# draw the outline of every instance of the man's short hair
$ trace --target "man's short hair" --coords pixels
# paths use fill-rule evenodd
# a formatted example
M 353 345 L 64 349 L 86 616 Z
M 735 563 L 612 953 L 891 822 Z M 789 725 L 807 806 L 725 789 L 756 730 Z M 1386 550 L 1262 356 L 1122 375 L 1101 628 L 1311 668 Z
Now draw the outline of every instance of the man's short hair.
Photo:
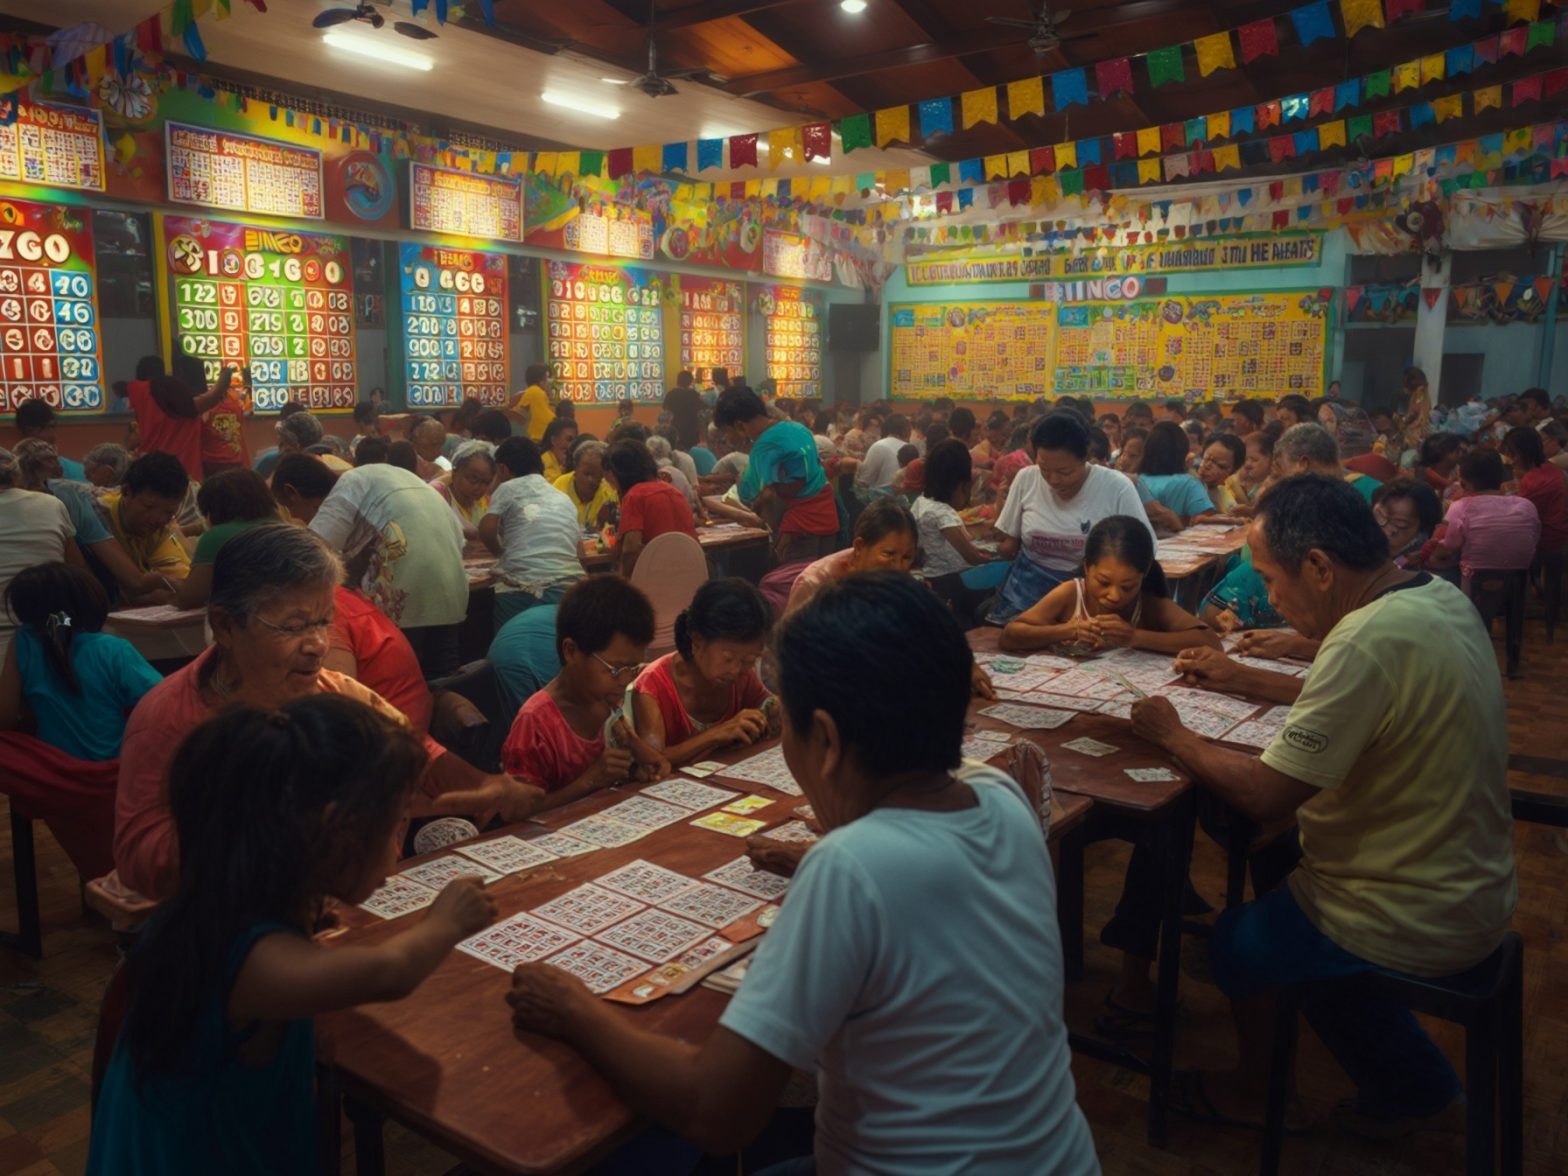
M 1551 406 L 1550 395 L 1546 389 L 1539 387 L 1533 387 L 1523 391 L 1519 395 L 1519 401 L 1533 403 L 1539 406 L 1543 411 L 1550 412 Z
M 146 491 L 167 499 L 178 501 L 183 499 L 189 486 L 189 476 L 178 458 L 167 452 L 153 451 L 144 454 L 131 462 L 126 471 L 122 485 L 123 493 L 134 496 Z
M 320 442 L 324 434 L 324 430 L 319 420 L 307 411 L 301 411 L 292 414 L 278 423 L 277 430 L 280 436 L 289 436 L 303 449 Z
M 1275 454 L 1288 465 L 1303 460 L 1313 467 L 1339 466 L 1341 460 L 1338 444 L 1332 434 L 1320 424 L 1307 422 L 1295 425 L 1286 430 L 1276 443 Z
M 15 409 L 15 422 L 18 429 L 26 433 L 48 428 L 55 423 L 56 415 L 51 406 L 41 398 L 34 397 L 23 401 Z
M 1320 550 L 1352 571 L 1369 571 L 1377 568 L 1389 559 L 1388 541 L 1373 515 L 1372 508 L 1345 479 L 1304 472 L 1283 479 L 1265 492 L 1256 508 L 1271 559 L 1291 574 L 1298 573 L 1310 550 Z

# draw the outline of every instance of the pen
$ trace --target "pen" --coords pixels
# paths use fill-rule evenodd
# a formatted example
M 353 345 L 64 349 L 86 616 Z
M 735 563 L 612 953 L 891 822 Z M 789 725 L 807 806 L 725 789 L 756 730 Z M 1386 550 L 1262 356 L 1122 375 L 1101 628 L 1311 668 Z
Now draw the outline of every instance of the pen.
M 1116 684 L 1139 699 L 1148 698 L 1147 694 L 1133 684 L 1120 673 L 1111 669 L 1102 668 L 1101 673 L 1112 680 Z

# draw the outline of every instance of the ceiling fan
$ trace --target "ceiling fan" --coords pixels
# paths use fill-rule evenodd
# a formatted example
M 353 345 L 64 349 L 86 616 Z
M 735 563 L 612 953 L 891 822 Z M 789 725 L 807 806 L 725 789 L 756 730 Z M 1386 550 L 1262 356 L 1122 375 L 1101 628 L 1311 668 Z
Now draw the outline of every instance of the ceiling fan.
M 610 84 L 630 86 L 651 98 L 675 95 L 679 92 L 672 81 L 709 73 L 706 69 L 697 68 L 662 74 L 657 69 L 657 51 L 654 27 L 654 21 L 656 13 L 655 0 L 650 0 L 648 23 L 648 68 L 645 73 L 624 82 L 617 79 L 602 79 Z
M 1074 14 L 1069 10 L 1053 15 L 1048 0 L 1043 0 L 1038 14 L 1033 20 L 999 16 L 986 16 L 986 22 L 1001 26 L 1027 30 L 1030 34 L 1027 40 L 1028 47 L 1037 54 L 1043 55 L 1059 48 L 1064 42 L 1089 38 L 1095 36 L 1094 32 L 1062 33 L 1058 29 Z
M 316 28 L 328 28 L 341 24 L 352 22 L 365 23 L 376 29 L 384 27 L 386 20 L 371 2 L 363 2 L 354 7 L 344 7 L 327 9 L 318 14 L 311 23 Z M 398 34 L 417 40 L 427 40 L 436 38 L 438 34 L 419 24 L 405 21 L 394 21 L 393 28 Z

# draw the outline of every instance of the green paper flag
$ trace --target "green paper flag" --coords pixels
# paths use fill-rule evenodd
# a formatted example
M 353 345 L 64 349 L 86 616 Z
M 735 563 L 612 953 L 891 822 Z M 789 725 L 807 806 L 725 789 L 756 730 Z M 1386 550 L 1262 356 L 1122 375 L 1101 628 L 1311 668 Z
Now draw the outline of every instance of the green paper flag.
M 601 176 L 603 171 L 605 155 L 603 151 L 580 151 L 580 176 Z
M 1373 118 L 1368 115 L 1358 115 L 1350 118 L 1347 122 L 1347 133 L 1350 144 L 1353 148 L 1361 136 L 1371 136 L 1373 128 Z
M 1529 25 L 1526 52 L 1530 51 L 1538 47 L 1549 47 L 1554 44 L 1556 26 L 1554 21 L 1547 20 L 1533 22 Z
M 846 152 L 872 146 L 872 136 L 869 115 L 862 113 L 842 119 L 839 123 L 839 130 L 841 138 L 841 148 Z
M 1170 46 L 1152 51 L 1147 54 L 1147 68 L 1151 85 L 1157 87 L 1167 82 L 1181 82 L 1185 80 L 1181 46 Z
M 933 188 L 951 182 L 951 167 L 949 163 L 944 162 L 930 165 L 930 183 Z
M 1069 168 L 1058 173 L 1058 178 L 1064 195 L 1077 195 L 1082 193 L 1084 189 L 1084 174 L 1082 168 Z
M 1391 71 L 1386 69 L 1366 75 L 1364 87 L 1364 97 L 1368 99 L 1389 96 L 1391 84 Z

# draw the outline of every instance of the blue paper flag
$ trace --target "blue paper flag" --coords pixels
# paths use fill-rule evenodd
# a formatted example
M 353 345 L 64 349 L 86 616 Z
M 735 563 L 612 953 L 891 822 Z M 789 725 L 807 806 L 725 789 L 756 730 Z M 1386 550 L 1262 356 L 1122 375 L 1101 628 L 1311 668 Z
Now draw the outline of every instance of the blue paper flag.
M 1111 165 L 1111 174 L 1113 185 L 1118 188 L 1135 187 L 1138 181 L 1138 172 L 1136 163 L 1122 162 Z
M 920 131 L 923 139 L 939 134 L 952 132 L 954 127 L 953 118 L 952 100 L 946 97 L 922 101 L 918 105 Z
M 1456 21 L 1479 18 L 1481 14 L 1481 0 L 1450 0 L 1449 9 L 1450 21 Z
M 1316 128 L 1309 129 L 1294 133 L 1293 140 L 1297 156 L 1319 151 L 1319 134 Z
M 1253 197 L 1253 190 L 1247 187 L 1237 189 L 1236 194 L 1239 203 L 1244 207 L 1250 203 Z
M 723 139 L 698 139 L 697 144 L 697 166 L 699 171 L 716 167 L 721 167 L 723 163 Z
M 957 204 L 960 209 L 965 209 L 972 206 L 974 198 L 974 188 L 960 188 L 957 193 Z
M 198 27 L 197 21 L 193 18 L 186 25 L 183 35 L 183 41 L 188 55 L 198 63 L 206 61 L 207 52 Z
M 1447 50 L 1445 56 L 1446 72 L 1449 77 L 1472 72 L 1474 68 L 1474 51 L 1472 45 L 1465 45 Z
M 983 160 L 976 158 L 960 161 L 958 168 L 958 178 L 960 183 L 984 183 L 984 177 Z
M 688 146 L 686 142 L 664 144 L 662 151 L 662 170 L 666 172 L 686 172 L 688 168 Z
M 1184 139 L 1189 146 L 1207 140 L 1207 118 L 1199 118 L 1186 120 Z
M 1280 101 L 1282 122 L 1288 122 L 1308 118 L 1310 107 L 1310 97 L 1305 94 L 1297 94 L 1284 97 Z
M 1412 130 L 1435 123 L 1435 113 L 1431 103 L 1421 102 L 1409 107 L 1409 125 Z
M 1102 148 L 1100 139 L 1087 139 L 1076 142 L 1076 156 L 1079 166 L 1088 166 L 1100 164 L 1102 160 Z
M 1359 105 L 1361 100 L 1360 82 L 1358 78 L 1340 84 L 1336 87 L 1334 106 L 1334 112 Z
M 1337 35 L 1327 0 L 1319 1 L 1293 10 L 1290 14 L 1297 36 L 1303 46 L 1309 46 L 1319 39 L 1332 39 Z
M 1232 137 L 1255 131 L 1255 108 L 1251 106 L 1233 109 L 1230 113 L 1230 129 Z
M 1087 104 L 1088 100 L 1086 72 L 1084 67 L 1054 73 L 1051 78 L 1052 94 L 1055 109 L 1062 110 L 1074 105 Z

